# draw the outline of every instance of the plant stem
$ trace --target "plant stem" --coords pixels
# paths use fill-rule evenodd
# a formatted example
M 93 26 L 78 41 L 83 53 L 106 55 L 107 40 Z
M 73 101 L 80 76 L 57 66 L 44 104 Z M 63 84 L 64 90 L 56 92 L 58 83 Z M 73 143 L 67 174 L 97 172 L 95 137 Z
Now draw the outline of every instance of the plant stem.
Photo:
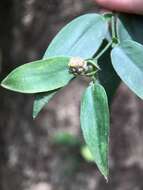
M 117 40 L 119 40 L 118 29 L 117 20 L 118 22 L 118 16 L 119 14 L 118 13 L 114 13 L 115 21 L 115 28 L 116 36 Z
M 114 13 L 111 20 L 111 24 L 112 34 L 112 38 L 115 39 L 116 37 L 116 24 L 115 13 Z
M 117 19 L 118 15 L 115 11 L 115 14 L 114 12 L 111 20 L 111 25 L 112 39 L 112 43 L 113 41 L 112 45 L 113 47 L 117 44 L 119 43 L 119 39 L 117 29 Z
M 94 59 L 94 60 L 98 60 L 108 49 L 112 44 L 112 41 L 110 41 L 105 47 Z

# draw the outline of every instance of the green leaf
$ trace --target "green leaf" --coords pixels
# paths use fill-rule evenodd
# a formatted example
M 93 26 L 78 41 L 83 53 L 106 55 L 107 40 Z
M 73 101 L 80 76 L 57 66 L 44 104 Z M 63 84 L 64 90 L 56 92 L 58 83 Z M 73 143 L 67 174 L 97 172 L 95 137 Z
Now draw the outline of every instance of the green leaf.
M 91 84 L 87 89 L 84 95 L 83 96 L 81 104 L 81 117 L 80 115 L 81 126 L 84 138 L 87 145 L 99 169 L 106 179 L 107 179 L 108 175 L 108 159 L 109 139 L 109 113 L 107 97 L 106 93 L 104 89 L 101 85 L 96 83 L 97 84 Z
M 103 16 L 95 14 L 89 14 L 78 17 L 64 27 L 57 35 L 53 40 L 49 46 L 43 58 L 44 59 L 48 59 L 46 58 L 59 55 L 63 55 L 76 56 L 84 58 L 88 58 L 93 56 L 101 44 L 104 38 L 106 38 L 107 32 L 107 28 L 108 28 L 106 19 Z M 47 102 L 45 100 L 45 105 L 38 94 L 33 108 L 35 111 L 35 103 L 37 108 L 36 108 L 38 111 L 38 105 L 40 110 L 44 107 Z M 43 94 L 42 100 L 43 99 L 48 99 L 48 100 L 52 98 L 52 96 L 50 95 Z
M 138 96 L 143 99 L 143 46 L 140 44 L 136 42 L 127 40 L 118 45 L 113 49 L 111 54 L 112 62 L 113 66 L 117 73 L 127 86 Z
M 43 93 L 39 93 L 35 95 L 35 98 L 33 106 L 33 118 L 36 118 L 37 116 L 45 105 L 48 104 L 48 103 L 50 100 L 56 93 L 59 89 L 52 91 Z
M 75 56 L 85 58 L 89 58 L 93 56 L 98 49 L 102 43 L 103 39 L 106 37 L 108 26 L 106 19 L 102 16 L 97 14 L 86 14 L 75 19 L 64 27 L 57 35 L 53 40 L 49 46 L 46 52 L 44 57 L 57 56 L 61 55 L 66 56 Z
M 53 40 L 47 50 L 45 54 L 43 59 L 47 59 L 48 57 L 60 55 L 65 55 L 76 56 L 86 58 L 93 56 L 101 44 L 103 40 L 106 36 L 107 30 L 107 23 L 104 18 L 103 16 L 95 14 L 88 14 L 79 17 L 75 19 L 62 29 Z M 39 108 L 42 109 L 46 103 L 46 101 L 44 105 L 43 102 L 40 106 L 40 97 L 37 96 L 36 104 L 39 105 Z M 52 98 L 52 96 L 48 97 L 47 98 L 48 95 L 44 94 L 45 98 L 43 97 L 41 98 L 47 99 Z
M 57 89 L 64 86 L 74 77 L 73 75 L 69 73 L 68 68 L 68 64 L 70 60 L 70 57 L 55 57 L 44 60 L 42 60 L 29 63 L 21 66 L 17 68 L 13 71 L 3 80 L 1 85 L 5 88 L 15 91 L 25 93 L 36 93 L 49 91 Z
M 121 14 L 120 13 L 119 18 L 117 22 L 117 30 L 120 41 L 123 42 L 125 40 L 133 40 L 138 42 L 142 44 L 143 44 L 143 16 L 139 15 L 127 14 Z
M 100 82 L 101 85 L 104 86 L 105 89 L 108 97 L 108 101 L 110 105 L 111 104 L 116 91 L 119 85 L 121 80 L 120 79 L 116 73 L 112 65 L 110 56 L 111 50 L 112 49 L 107 49 L 109 50 L 105 52 L 103 56 L 99 59 L 98 63 L 99 65 L 101 70 L 99 70 L 98 74 L 98 78 Z M 106 46 L 106 43 L 105 44 Z

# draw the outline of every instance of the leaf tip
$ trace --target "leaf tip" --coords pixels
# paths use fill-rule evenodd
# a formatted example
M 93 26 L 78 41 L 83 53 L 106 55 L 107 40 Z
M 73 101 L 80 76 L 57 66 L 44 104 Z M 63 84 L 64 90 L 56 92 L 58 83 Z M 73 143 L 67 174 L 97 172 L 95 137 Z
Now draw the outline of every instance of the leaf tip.
M 33 113 L 32 114 L 33 120 L 35 120 L 39 113 L 40 112 L 36 112 L 35 107 L 33 107 Z
M 1 87 L 8 89 L 7 82 L 7 77 L 3 79 L 0 84 Z
M 34 101 L 33 107 L 33 111 L 32 116 L 34 120 L 35 120 L 41 111 L 43 107 L 38 107 L 38 105 L 36 101 Z
M 38 116 L 33 113 L 32 116 L 33 120 L 37 119 L 35 118 Z
M 107 184 L 109 181 L 109 180 L 108 176 L 104 176 L 104 177 L 106 181 Z
M 106 168 L 102 167 L 101 166 L 97 164 L 97 166 L 100 172 L 103 176 L 106 182 L 108 183 L 109 181 L 109 170 L 107 165 Z
M 0 85 L 4 88 L 8 90 L 16 91 L 17 90 L 13 88 L 14 81 L 12 79 L 10 74 L 9 74 L 1 81 Z

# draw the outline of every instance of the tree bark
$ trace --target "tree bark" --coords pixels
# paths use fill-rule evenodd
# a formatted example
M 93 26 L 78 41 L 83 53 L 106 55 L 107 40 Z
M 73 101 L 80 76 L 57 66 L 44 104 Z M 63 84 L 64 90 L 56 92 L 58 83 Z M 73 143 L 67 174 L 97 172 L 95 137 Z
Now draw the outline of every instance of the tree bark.
M 110 144 L 111 145 L 110 162 L 110 180 L 107 185 L 99 173 L 95 165 L 88 163 L 81 158 L 78 146 L 70 148 L 63 146 L 52 144 L 53 135 L 61 131 L 65 131 L 81 138 L 79 123 L 79 108 L 81 95 L 87 84 L 87 80 L 79 79 L 57 95 L 42 112 L 34 122 L 32 119 L 32 96 L 19 94 L 0 89 L 0 187 L 1 190 L 65 190 L 112 190 L 116 190 L 120 189 L 125 190 L 143 190 L 143 150 L 142 146 L 143 142 L 142 116 L 143 108 L 143 103 L 138 99 L 122 84 L 113 103 L 112 112 L 112 120 Z M 41 58 L 51 39 L 63 25 L 76 16 L 84 12 L 96 11 L 92 3 L 80 0 L 40 0 L 25 0 L 21 1 L 15 0 L 1 0 L 0 7 L 0 36 L 1 78 L 18 65 Z

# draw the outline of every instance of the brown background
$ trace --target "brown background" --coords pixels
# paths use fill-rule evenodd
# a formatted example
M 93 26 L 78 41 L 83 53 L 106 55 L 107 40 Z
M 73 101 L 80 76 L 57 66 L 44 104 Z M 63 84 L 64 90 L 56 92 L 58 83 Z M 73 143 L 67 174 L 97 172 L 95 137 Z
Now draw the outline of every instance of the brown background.
M 112 106 L 110 149 L 110 180 L 107 185 L 94 164 L 89 164 L 80 156 L 78 147 L 70 148 L 63 146 L 56 146 L 51 143 L 52 136 L 59 131 L 66 131 L 80 139 L 81 137 L 79 122 L 79 113 L 80 97 L 86 86 L 87 82 L 83 79 L 79 79 L 54 98 L 34 122 L 31 117 L 33 96 L 19 94 L 0 89 L 0 190 L 143 190 L 143 129 L 142 125 L 143 121 L 143 103 L 136 97 L 122 84 L 118 90 Z M 0 79 L 18 65 L 41 58 L 49 42 L 59 29 L 66 23 L 73 18 L 83 13 L 97 11 L 97 7 L 87 0 L 0 0 Z

